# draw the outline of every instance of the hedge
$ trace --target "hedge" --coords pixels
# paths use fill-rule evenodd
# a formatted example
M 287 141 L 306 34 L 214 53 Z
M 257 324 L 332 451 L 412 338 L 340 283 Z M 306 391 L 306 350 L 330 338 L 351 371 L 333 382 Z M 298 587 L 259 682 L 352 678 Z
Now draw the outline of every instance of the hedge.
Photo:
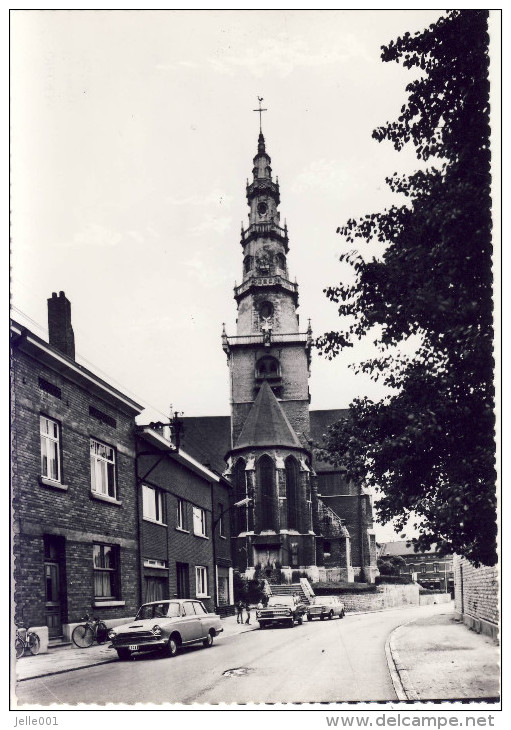
M 414 582 L 411 576 L 407 575 L 391 576 L 380 575 L 375 578 L 376 585 L 387 584 L 411 584 Z
M 344 582 L 340 583 L 314 583 L 312 586 L 315 595 L 335 595 L 342 594 L 365 593 L 373 593 L 377 591 L 376 585 L 364 583 L 353 583 Z

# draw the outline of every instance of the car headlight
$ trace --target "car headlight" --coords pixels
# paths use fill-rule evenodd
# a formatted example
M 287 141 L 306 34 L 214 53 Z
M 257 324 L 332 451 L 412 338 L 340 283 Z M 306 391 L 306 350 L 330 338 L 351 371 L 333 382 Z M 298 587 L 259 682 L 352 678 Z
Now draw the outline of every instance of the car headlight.
M 261 612 L 260 611 L 256 611 L 256 618 L 259 618 L 261 616 Z
M 161 636 L 162 632 L 162 630 L 160 626 L 158 625 L 154 625 L 152 628 L 152 633 L 156 636 Z
M 291 610 L 287 610 L 286 614 L 287 616 L 291 616 L 292 615 L 292 611 Z
M 110 629 L 108 632 L 108 638 L 112 640 L 113 639 L 116 637 L 117 633 L 115 629 Z

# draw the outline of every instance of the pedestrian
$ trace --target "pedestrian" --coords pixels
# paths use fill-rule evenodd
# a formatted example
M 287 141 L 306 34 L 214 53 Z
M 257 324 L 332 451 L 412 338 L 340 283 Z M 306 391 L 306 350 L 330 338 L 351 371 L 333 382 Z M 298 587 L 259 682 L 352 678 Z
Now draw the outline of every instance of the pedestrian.
M 250 615 L 251 617 L 250 609 L 250 605 L 248 601 L 247 601 L 245 605 L 245 608 L 247 613 L 247 617 L 245 623 L 246 624 L 250 624 Z
M 237 623 L 243 623 L 243 601 L 239 600 L 236 605 L 237 615 Z

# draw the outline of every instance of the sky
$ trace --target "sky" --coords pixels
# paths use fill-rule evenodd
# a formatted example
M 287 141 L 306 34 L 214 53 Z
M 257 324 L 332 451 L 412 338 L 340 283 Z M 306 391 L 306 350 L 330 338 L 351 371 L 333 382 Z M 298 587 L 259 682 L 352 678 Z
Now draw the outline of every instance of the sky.
M 264 98 L 263 131 L 281 191 L 280 218 L 287 221 L 290 237 L 289 272 L 299 283 L 301 330 L 311 318 L 314 335 L 344 326 L 322 289 L 351 275 L 337 260 L 347 245 L 335 230 L 347 220 L 403 201 L 390 192 L 384 178 L 395 172 L 410 172 L 419 166 L 412 149 L 396 152 L 390 144 L 372 140 L 372 129 L 398 116 L 413 74 L 399 65 L 380 62 L 380 47 L 404 33 L 422 30 L 442 14 L 437 10 L 359 11 L 16 11 L 11 14 L 11 256 L 13 317 L 46 338 L 48 296 L 63 289 L 70 300 L 78 359 L 147 407 L 144 420 L 161 419 L 173 407 L 188 416 L 229 414 L 228 370 L 220 339 L 224 321 L 228 334 L 235 334 L 236 308 L 232 287 L 241 281 L 240 227 L 249 220 L 244 188 L 257 150 L 259 123 L 257 96 Z M 355 396 L 383 397 L 382 386 L 347 367 L 375 352 L 370 337 L 331 362 L 314 352 L 310 385 L 312 409 L 345 408 Z
M 166 414 L 171 403 L 187 415 L 212 415 L 229 413 L 228 374 L 220 337 L 223 321 L 229 334 L 235 333 L 236 308 L 232 287 L 241 281 L 240 225 L 249 219 L 244 189 L 258 145 L 257 95 L 264 97 L 263 131 L 281 189 L 281 217 L 287 220 L 290 238 L 289 270 L 299 283 L 301 324 L 304 330 L 310 316 L 315 336 L 343 325 L 322 289 L 350 275 L 337 260 L 346 245 L 335 230 L 349 218 L 385 208 L 395 200 L 384 182 L 389 173 L 418 167 L 412 150 L 398 153 L 387 143 L 378 144 L 370 135 L 374 127 L 398 116 L 411 74 L 398 65 L 381 63 L 380 46 L 406 31 L 420 30 L 439 17 L 440 11 L 56 11 L 14 12 L 11 17 L 11 141 L 12 299 L 15 317 L 29 316 L 29 324 L 43 336 L 47 324 L 46 301 L 53 291 L 64 290 L 71 303 L 78 359 L 83 358 L 146 404 Z M 365 344 L 330 362 L 314 354 L 311 379 L 312 409 L 345 408 L 355 395 L 380 396 L 380 386 L 347 368 L 349 362 L 363 359 L 370 346 Z

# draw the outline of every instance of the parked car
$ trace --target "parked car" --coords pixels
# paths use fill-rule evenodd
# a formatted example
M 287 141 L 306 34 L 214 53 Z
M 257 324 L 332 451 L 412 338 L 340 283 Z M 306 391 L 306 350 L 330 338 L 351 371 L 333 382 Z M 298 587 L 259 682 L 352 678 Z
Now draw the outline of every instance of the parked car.
M 205 647 L 213 646 L 214 637 L 223 631 L 220 619 L 216 614 L 208 613 L 202 602 L 191 599 L 181 599 L 151 602 L 142 605 L 133 621 L 112 628 L 108 635 L 121 660 L 128 659 L 132 653 L 154 650 L 162 650 L 172 657 L 176 655 L 180 647 L 200 643 Z
M 306 612 L 306 607 L 299 597 L 290 595 L 288 596 L 271 596 L 268 601 L 266 608 L 258 609 L 256 613 L 256 617 L 259 623 L 261 630 L 271 624 L 284 624 L 292 628 L 295 623 L 302 624 L 304 615 Z
M 310 603 L 307 609 L 307 617 L 309 621 L 318 617 L 322 620 L 325 618 L 332 619 L 335 615 L 342 619 L 345 615 L 345 609 L 344 604 L 338 596 L 333 595 L 331 596 L 316 596 L 310 599 Z

